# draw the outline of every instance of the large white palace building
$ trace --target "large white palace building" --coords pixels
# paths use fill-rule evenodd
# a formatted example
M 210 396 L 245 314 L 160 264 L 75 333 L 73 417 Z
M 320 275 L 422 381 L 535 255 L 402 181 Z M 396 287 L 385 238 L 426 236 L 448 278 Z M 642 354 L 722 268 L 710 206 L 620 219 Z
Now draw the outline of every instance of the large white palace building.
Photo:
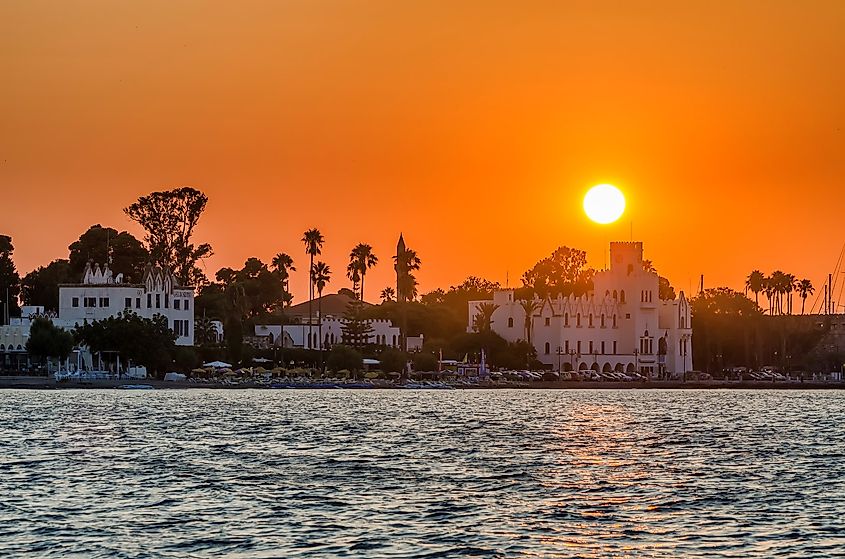
M 124 281 L 121 273 L 114 276 L 108 267 L 87 264 L 80 284 L 59 285 L 59 304 L 57 325 L 69 329 L 88 321 L 101 320 L 129 310 L 144 318 L 160 315 L 167 319 L 169 328 L 175 333 L 177 345 L 190 346 L 194 341 L 194 288 L 180 286 L 171 271 L 158 266 L 148 266 L 144 271 L 141 284 L 131 284 Z
M 530 337 L 540 361 L 556 370 L 590 370 L 608 372 L 638 372 L 651 378 L 676 376 L 692 369 L 690 305 L 682 291 L 675 300 L 659 300 L 659 275 L 643 267 L 643 247 L 641 242 L 615 242 L 610 244 L 610 269 L 595 273 L 593 291 L 583 296 L 535 298 L 536 309 L 530 318 Z M 492 316 L 491 329 L 509 341 L 527 340 L 525 311 L 512 288 L 494 292 L 492 303 L 497 306 Z M 490 300 L 469 302 L 469 326 L 471 330 L 480 305 Z

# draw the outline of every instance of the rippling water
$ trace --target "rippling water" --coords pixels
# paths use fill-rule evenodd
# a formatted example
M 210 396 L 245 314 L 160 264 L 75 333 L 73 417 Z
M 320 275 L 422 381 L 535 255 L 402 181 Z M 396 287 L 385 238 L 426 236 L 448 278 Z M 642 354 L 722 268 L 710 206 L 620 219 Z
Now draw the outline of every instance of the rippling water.
M 335 390 L 313 391 L 0 391 L 0 557 L 833 557 L 845 553 L 845 394 L 831 391 L 355 391 Z

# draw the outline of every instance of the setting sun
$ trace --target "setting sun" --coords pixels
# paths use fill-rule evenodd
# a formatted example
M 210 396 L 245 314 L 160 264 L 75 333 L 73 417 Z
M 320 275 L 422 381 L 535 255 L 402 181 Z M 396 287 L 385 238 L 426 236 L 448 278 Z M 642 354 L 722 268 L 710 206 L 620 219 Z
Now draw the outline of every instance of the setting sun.
M 624 196 L 620 190 L 614 186 L 609 184 L 602 184 L 593 187 L 585 194 L 583 205 L 586 215 L 595 222 L 602 224 L 607 224 L 612 223 L 619 219 L 623 213 L 626 205 Z

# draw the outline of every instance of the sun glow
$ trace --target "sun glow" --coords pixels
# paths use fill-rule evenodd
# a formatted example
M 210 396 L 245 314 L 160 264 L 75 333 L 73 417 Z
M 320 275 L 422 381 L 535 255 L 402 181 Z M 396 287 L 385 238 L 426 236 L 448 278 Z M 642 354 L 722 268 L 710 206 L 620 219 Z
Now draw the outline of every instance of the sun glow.
M 583 206 L 586 215 L 593 221 L 600 224 L 609 224 L 614 222 L 619 219 L 624 212 L 626 203 L 625 198 L 621 191 L 615 186 L 608 184 L 601 184 L 591 188 L 584 197 Z

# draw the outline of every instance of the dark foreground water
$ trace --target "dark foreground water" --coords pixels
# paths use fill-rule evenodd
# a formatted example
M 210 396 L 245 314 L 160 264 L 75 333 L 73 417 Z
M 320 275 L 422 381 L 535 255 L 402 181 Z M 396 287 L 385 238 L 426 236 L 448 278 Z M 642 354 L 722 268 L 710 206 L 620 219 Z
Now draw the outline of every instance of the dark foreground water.
M 842 557 L 845 546 L 845 393 L 829 391 L 252 391 L 0 391 L 0 557 Z

